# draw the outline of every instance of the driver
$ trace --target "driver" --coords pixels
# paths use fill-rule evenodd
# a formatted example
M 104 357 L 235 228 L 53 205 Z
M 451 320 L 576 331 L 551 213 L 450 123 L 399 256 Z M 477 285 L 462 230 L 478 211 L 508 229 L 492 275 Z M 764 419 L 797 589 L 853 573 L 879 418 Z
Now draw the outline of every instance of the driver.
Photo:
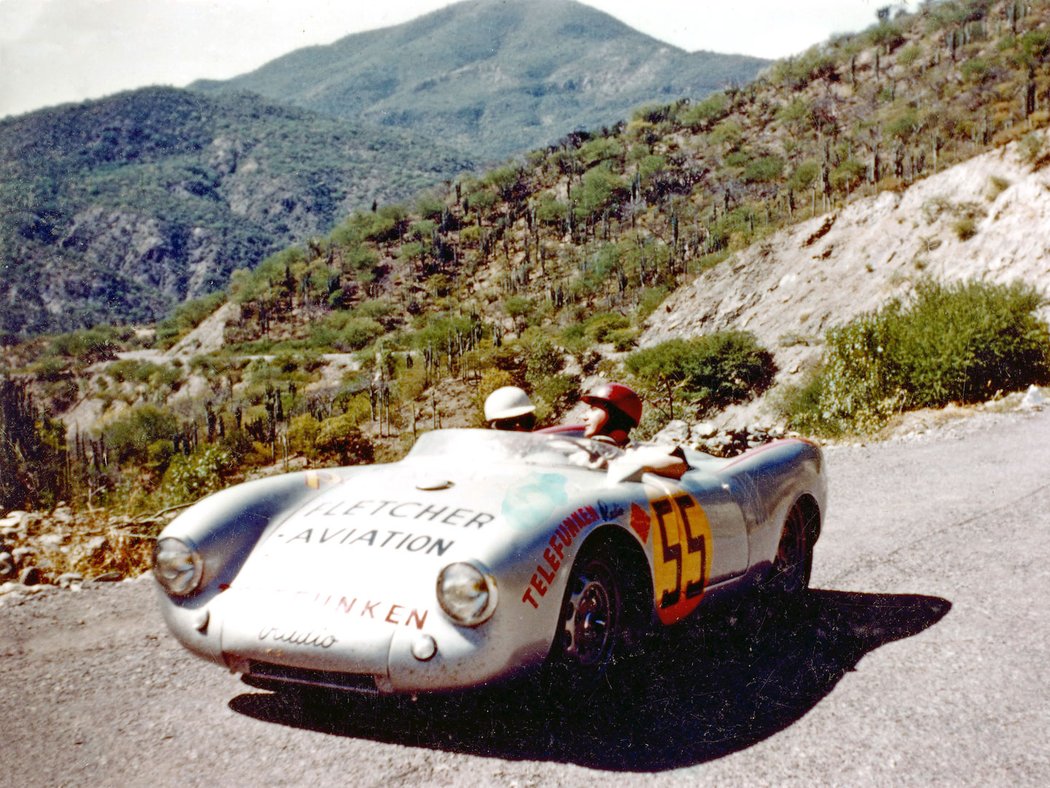
M 506 386 L 495 390 L 487 398 L 484 404 L 484 413 L 487 424 L 491 429 L 525 432 L 533 431 L 536 422 L 535 407 L 525 391 L 515 386 Z
M 682 448 L 654 445 L 638 446 L 629 437 L 630 430 L 640 424 L 643 406 L 640 397 L 630 387 L 617 383 L 601 383 L 582 396 L 581 400 L 591 407 L 583 415 L 584 437 L 600 442 L 611 443 L 625 450 L 634 462 L 657 474 L 679 479 L 689 467 Z
M 584 430 L 584 437 L 614 444 L 622 448 L 630 443 L 629 432 L 640 423 L 643 405 L 640 397 L 629 387 L 616 383 L 602 383 L 581 397 L 581 401 L 590 406 L 583 416 Z

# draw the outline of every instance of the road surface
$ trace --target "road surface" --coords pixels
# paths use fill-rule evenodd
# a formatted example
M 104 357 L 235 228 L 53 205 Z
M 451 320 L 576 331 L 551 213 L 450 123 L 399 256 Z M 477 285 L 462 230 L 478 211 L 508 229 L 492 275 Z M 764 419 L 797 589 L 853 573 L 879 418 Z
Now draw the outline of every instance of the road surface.
M 798 622 L 767 621 L 753 639 L 724 628 L 675 633 L 654 645 L 644 661 L 633 664 L 629 690 L 601 705 L 555 717 L 525 689 L 414 703 L 351 701 L 336 706 L 306 707 L 246 686 L 229 674 L 182 651 L 163 629 L 150 579 L 4 599 L 0 614 L 0 786 L 94 785 L 177 786 L 290 785 L 513 785 L 592 786 L 597 780 L 616 785 L 1050 785 L 1050 417 L 1049 411 L 982 415 L 915 440 L 828 449 L 832 493 L 823 537 L 817 547 L 810 614 Z

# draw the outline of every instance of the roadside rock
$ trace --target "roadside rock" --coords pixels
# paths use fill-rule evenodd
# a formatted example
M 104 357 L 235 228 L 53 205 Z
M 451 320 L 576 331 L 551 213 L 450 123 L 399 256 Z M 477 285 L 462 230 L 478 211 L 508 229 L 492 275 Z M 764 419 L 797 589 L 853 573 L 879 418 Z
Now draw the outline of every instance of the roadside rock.
M 19 578 L 20 583 L 24 586 L 34 586 L 39 585 L 45 582 L 45 577 L 39 568 L 35 566 L 27 566 L 21 572 Z
M 126 517 L 107 516 L 96 511 L 79 511 L 63 503 L 50 512 L 12 511 L 0 519 L 0 595 L 34 593 L 40 587 L 76 589 L 86 582 L 113 582 L 137 575 L 146 569 L 153 542 L 149 534 L 159 530 L 173 514 L 167 514 L 158 521 L 129 522 Z
M 61 588 L 70 588 L 75 585 L 82 583 L 84 579 L 83 574 L 71 572 L 72 573 L 65 573 L 56 578 L 55 584 Z
M 2 552 L 0 555 L 0 582 L 6 581 L 15 576 L 17 570 L 14 558 L 10 552 Z
M 1021 409 L 1041 409 L 1045 406 L 1047 399 L 1036 385 L 1032 385 L 1028 389 L 1020 404 Z
M 25 533 L 27 529 L 27 525 L 30 515 L 26 511 L 17 510 L 9 513 L 6 517 L 0 518 L 0 537 L 13 536 L 17 536 Z

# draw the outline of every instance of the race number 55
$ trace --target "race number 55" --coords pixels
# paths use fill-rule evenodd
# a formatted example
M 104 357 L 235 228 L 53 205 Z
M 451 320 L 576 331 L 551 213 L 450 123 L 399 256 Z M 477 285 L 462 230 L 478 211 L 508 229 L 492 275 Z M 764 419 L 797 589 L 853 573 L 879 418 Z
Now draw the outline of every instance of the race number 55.
M 710 523 L 701 506 L 687 493 L 654 499 L 651 504 L 655 521 L 654 558 L 656 605 L 659 618 L 665 624 L 675 623 L 697 607 L 704 592 L 711 565 L 711 542 Z

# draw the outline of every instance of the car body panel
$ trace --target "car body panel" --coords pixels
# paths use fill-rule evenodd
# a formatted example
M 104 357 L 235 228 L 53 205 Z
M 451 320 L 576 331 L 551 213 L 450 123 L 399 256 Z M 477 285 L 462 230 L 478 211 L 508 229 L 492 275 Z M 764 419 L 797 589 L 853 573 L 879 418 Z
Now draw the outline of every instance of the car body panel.
M 308 684 L 325 684 L 335 677 L 360 676 L 366 680 L 347 687 L 409 693 L 463 688 L 513 676 L 544 662 L 554 642 L 571 569 L 590 538 L 614 528 L 646 558 L 653 622 L 671 625 L 697 612 L 710 589 L 745 589 L 770 570 L 788 509 L 804 495 L 822 512 L 827 492 L 820 449 L 804 440 L 781 441 L 729 460 L 687 451 L 690 468 L 679 480 L 647 472 L 643 461 L 629 479 L 614 478 L 608 462 L 629 463 L 632 455 L 565 434 L 512 434 L 481 430 L 443 430 L 425 434 L 400 463 L 295 473 L 238 485 L 201 501 L 181 515 L 160 535 L 188 541 L 203 554 L 204 574 L 199 589 L 182 598 L 161 592 L 161 606 L 170 631 L 192 652 L 243 673 Z M 491 617 L 477 627 L 458 625 L 442 610 L 437 591 L 437 574 L 453 562 L 468 562 L 489 577 L 498 599 Z

